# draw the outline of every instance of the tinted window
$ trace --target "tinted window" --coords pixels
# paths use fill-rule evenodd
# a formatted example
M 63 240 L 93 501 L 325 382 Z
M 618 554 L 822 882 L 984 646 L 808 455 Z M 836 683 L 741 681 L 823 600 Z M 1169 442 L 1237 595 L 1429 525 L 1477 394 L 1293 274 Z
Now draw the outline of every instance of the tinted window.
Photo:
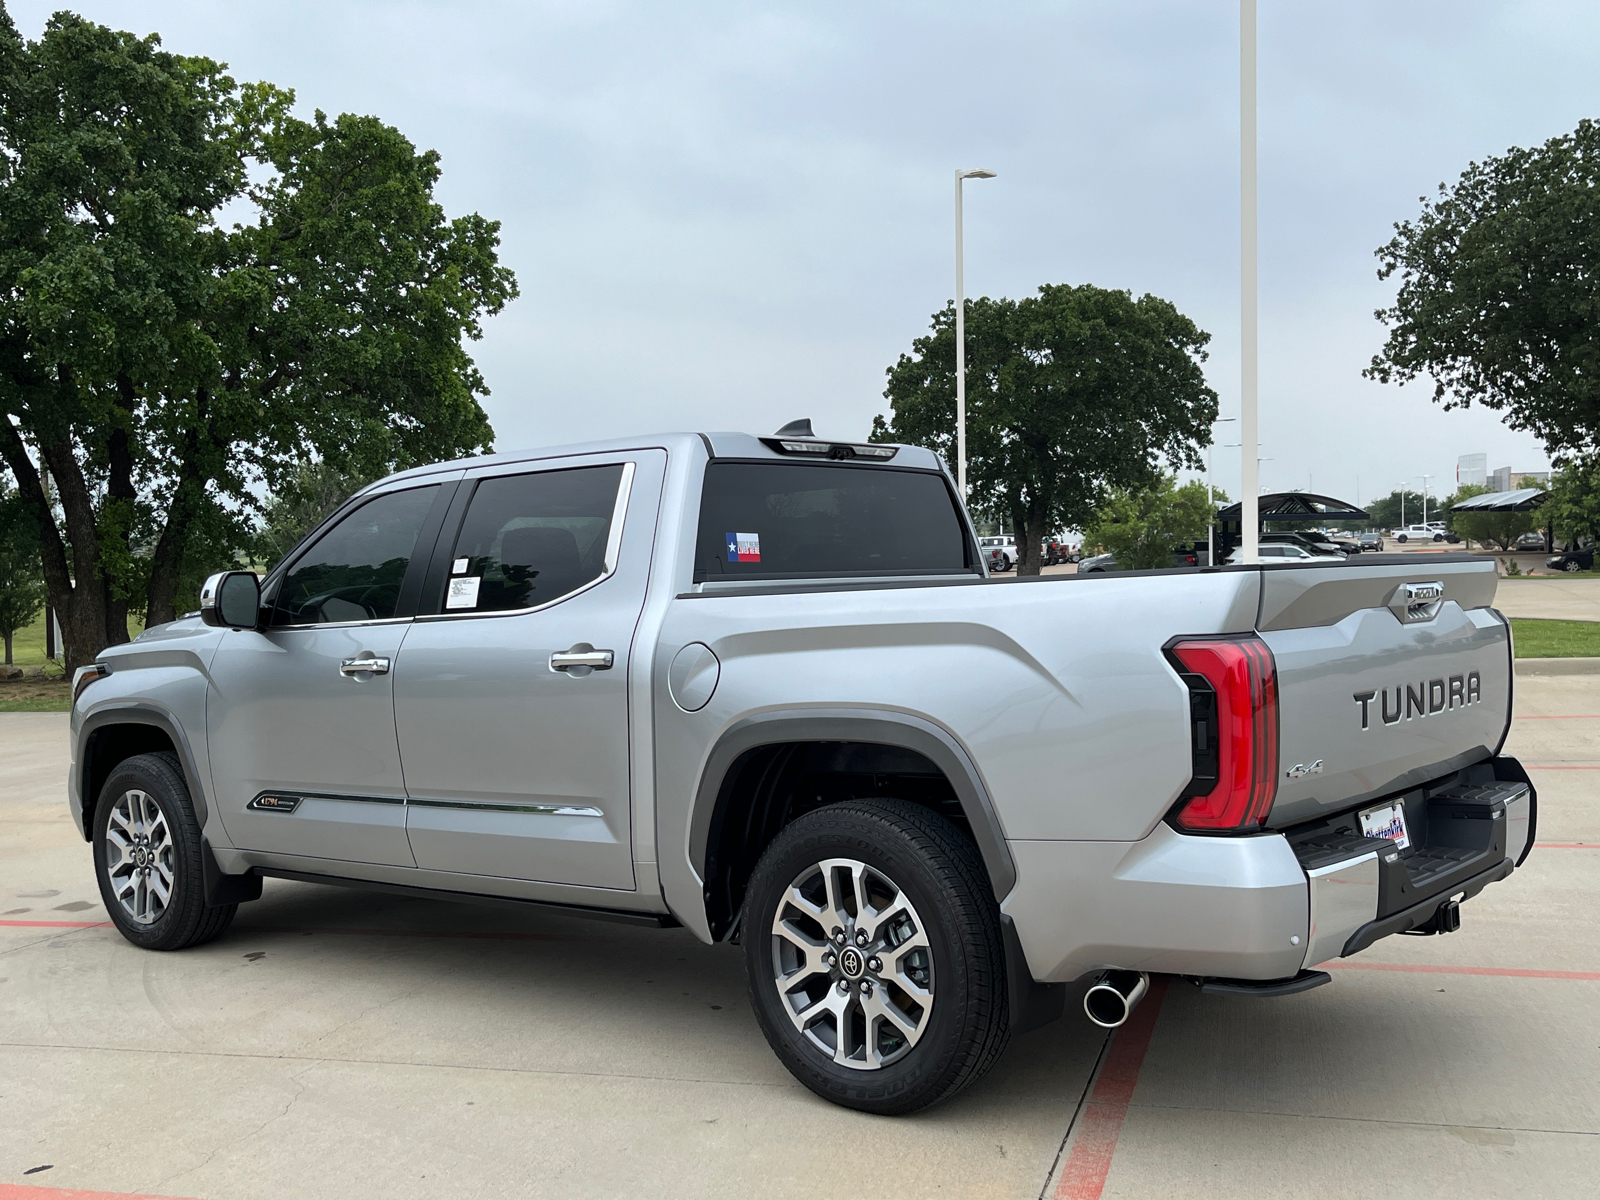
M 274 625 L 298 625 L 383 619 L 395 616 L 401 584 L 414 551 L 419 532 L 438 492 L 437 485 L 384 494 L 362 505 L 321 536 L 288 572 L 278 593 L 273 620 Z
M 623 468 L 619 464 L 486 479 L 477 485 L 452 554 L 451 575 L 444 602 L 444 611 L 481 612 L 521 609 L 548 603 L 598 578 L 605 570 L 605 554 Z
M 938 474 L 881 468 L 814 464 L 713 462 L 706 469 L 697 545 L 695 579 L 954 573 L 976 570 L 968 561 L 966 540 L 951 491 Z

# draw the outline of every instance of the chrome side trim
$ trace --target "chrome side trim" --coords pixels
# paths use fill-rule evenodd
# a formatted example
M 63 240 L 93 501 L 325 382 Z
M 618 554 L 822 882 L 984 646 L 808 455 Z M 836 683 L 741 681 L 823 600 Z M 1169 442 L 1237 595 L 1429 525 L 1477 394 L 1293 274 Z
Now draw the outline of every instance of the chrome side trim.
M 604 568 L 606 576 L 614 573 L 618 565 L 619 551 L 627 509 L 636 467 L 633 461 L 623 463 L 623 470 L 613 511 L 604 558 Z
M 594 464 L 598 466 L 620 465 L 622 469 L 605 555 L 603 572 L 591 580 L 567 593 L 539 605 L 525 608 L 482 612 L 463 611 L 420 614 L 413 619 L 419 622 L 428 622 L 515 617 L 544 611 L 584 593 L 606 581 L 616 573 L 621 536 L 636 465 L 632 460 L 618 464 Z M 485 480 L 499 477 L 484 475 Z
M 478 810 L 535 815 L 553 815 L 595 818 L 604 818 L 604 812 L 597 807 L 581 805 L 548 805 L 445 800 L 413 797 L 405 801 L 408 805 L 421 807 Z
M 260 793 L 246 806 L 259 812 L 258 803 L 265 797 L 273 797 L 295 801 L 297 805 L 308 800 L 395 805 L 403 805 L 407 801 L 402 797 L 387 797 L 360 795 L 334 794 L 302 792 L 291 789 L 270 789 Z M 293 812 L 293 808 L 274 810 L 278 811 Z
M 1309 889 L 1309 928 L 1304 966 L 1308 968 L 1341 956 L 1345 944 L 1354 932 L 1376 918 L 1379 898 L 1379 866 L 1377 852 L 1373 850 L 1354 858 L 1308 871 Z
M 1529 842 L 1532 809 L 1530 788 L 1524 786 L 1514 798 L 1505 801 L 1506 837 L 1506 857 L 1515 863 L 1521 863 Z

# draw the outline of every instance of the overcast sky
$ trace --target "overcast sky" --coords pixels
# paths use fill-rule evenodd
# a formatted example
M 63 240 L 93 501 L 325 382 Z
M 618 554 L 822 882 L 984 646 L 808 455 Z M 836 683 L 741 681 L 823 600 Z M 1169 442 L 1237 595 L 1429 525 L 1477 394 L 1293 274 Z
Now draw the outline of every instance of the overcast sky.
M 967 188 L 967 293 L 1023 297 L 1042 283 L 1090 283 L 1166 296 L 1214 336 L 1208 374 L 1226 416 L 1238 414 L 1238 25 L 1231 0 L 1108 3 L 606 3 L 135 2 L 87 0 L 77 10 L 114 27 L 161 34 L 168 49 L 226 60 L 235 76 L 295 88 L 302 110 L 373 112 L 444 157 L 440 198 L 452 215 L 473 209 L 503 222 L 503 259 L 516 270 L 523 292 L 473 349 L 493 392 L 486 402 L 501 450 L 666 429 L 768 430 L 805 415 L 827 436 L 863 438 L 883 402 L 884 371 L 953 294 L 952 170 L 960 165 L 999 171 Z M 1491 467 L 1543 468 L 1543 448 L 1486 411 L 1440 412 L 1424 384 L 1382 388 L 1359 375 L 1384 338 L 1372 314 L 1392 293 L 1375 275 L 1374 250 L 1438 183 L 1456 178 L 1469 161 L 1567 132 L 1600 108 L 1600 4 L 1453 0 L 1261 1 L 1261 482 L 1366 500 L 1427 472 L 1448 492 L 1460 453 L 1487 452 Z M 1236 497 L 1239 459 L 1237 424 L 1220 426 L 1215 478 Z M 37 37 L 54 4 L 9 2 L 23 36 Z

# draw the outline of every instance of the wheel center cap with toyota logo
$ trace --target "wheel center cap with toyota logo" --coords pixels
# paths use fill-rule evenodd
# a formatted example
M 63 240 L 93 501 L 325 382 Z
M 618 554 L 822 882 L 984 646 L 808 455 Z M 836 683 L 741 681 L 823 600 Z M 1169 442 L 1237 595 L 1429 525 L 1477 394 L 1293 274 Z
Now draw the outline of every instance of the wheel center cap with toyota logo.
M 838 960 L 840 969 L 845 976 L 853 980 L 858 978 L 863 974 L 865 967 L 864 956 L 852 946 L 841 951 Z

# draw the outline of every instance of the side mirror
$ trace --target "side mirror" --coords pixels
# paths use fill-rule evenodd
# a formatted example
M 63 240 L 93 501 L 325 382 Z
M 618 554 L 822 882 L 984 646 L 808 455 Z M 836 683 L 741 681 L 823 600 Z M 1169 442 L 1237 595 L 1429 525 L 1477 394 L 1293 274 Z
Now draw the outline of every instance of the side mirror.
M 253 571 L 228 571 L 211 575 L 202 586 L 200 596 L 200 615 L 203 622 L 211 626 L 253 630 L 259 625 L 260 579 Z

